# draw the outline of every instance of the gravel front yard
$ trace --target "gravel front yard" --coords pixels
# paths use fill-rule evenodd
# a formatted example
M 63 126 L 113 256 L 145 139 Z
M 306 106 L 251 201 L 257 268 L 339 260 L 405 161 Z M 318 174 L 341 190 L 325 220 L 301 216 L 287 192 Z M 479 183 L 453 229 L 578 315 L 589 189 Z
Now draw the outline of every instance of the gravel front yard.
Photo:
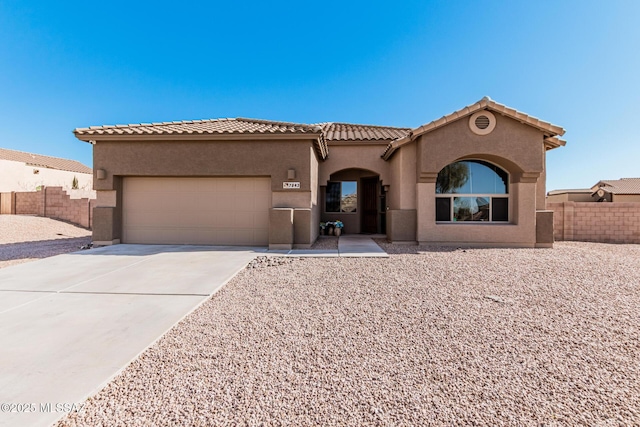
M 0 215 L 0 268 L 61 254 L 77 251 L 82 246 L 91 242 L 91 231 L 68 223 L 47 218 L 34 216 L 12 215 Z
M 640 425 L 640 245 L 613 245 L 586 243 L 557 243 L 554 249 L 454 249 L 408 246 L 387 246 L 388 252 L 405 252 L 386 259 L 318 258 L 286 259 L 246 269 L 137 359 L 90 401 L 82 412 L 63 419 L 59 426 L 100 425 L 106 426 L 313 425 L 598 425 Z

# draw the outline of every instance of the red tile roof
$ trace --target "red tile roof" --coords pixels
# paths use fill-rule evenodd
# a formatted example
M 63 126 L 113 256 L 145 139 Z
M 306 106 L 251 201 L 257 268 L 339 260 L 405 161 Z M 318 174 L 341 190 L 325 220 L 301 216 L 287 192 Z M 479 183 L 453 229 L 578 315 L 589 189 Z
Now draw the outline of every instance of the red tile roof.
M 241 118 L 224 118 L 218 119 L 136 124 L 95 126 L 75 129 L 74 132 L 78 137 L 92 135 L 166 135 L 209 134 L 319 134 L 322 130 L 317 126 L 293 123 Z
M 72 160 L 36 154 L 19 151 L 0 148 L 0 160 L 5 160 L 19 162 L 32 166 L 61 170 L 79 173 L 92 174 L 92 169 L 79 162 Z
M 491 110 L 503 115 L 531 126 L 540 130 L 547 136 L 544 141 L 548 149 L 555 148 L 565 145 L 565 141 L 558 138 L 564 134 L 565 130 L 561 127 L 542 120 L 499 103 L 486 96 L 479 101 L 412 130 L 408 135 L 390 143 L 384 153 L 383 158 L 388 159 L 392 156 L 396 149 L 413 140 L 419 136 L 432 131 L 450 123 L 471 115 L 476 112 L 484 109 Z
M 408 135 L 411 130 L 410 128 L 403 128 L 384 126 L 365 125 L 342 123 L 327 122 L 318 124 L 322 128 L 326 141 L 390 141 Z

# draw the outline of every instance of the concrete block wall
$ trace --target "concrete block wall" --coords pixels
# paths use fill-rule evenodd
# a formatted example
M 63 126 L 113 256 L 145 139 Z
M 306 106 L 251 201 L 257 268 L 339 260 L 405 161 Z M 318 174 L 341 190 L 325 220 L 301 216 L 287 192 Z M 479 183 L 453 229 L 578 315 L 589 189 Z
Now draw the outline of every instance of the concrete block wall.
M 93 224 L 93 208 L 96 200 L 87 198 L 77 199 L 72 199 L 62 187 L 47 187 L 43 190 L 35 192 L 15 192 L 15 214 L 35 215 L 64 220 L 81 226 L 87 228 L 91 228 Z
M 584 202 L 562 202 L 560 203 L 547 203 L 547 209 L 554 211 L 554 240 L 577 241 L 586 241 L 610 243 L 640 243 L 640 202 L 620 202 L 606 203 Z
M 40 191 L 35 192 L 15 192 L 15 213 L 19 215 L 35 215 L 44 216 L 44 192 Z
M 90 216 L 90 201 L 88 198 L 76 199 L 71 199 L 69 195 L 60 187 L 45 187 L 45 216 L 64 220 L 89 228 L 91 223 Z

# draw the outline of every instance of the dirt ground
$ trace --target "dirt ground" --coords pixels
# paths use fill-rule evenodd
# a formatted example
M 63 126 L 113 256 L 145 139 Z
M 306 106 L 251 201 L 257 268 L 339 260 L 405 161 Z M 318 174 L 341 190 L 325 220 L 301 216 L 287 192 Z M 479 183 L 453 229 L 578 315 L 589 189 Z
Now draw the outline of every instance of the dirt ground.
M 43 217 L 20 215 L 0 215 L 0 268 L 61 254 L 77 251 L 83 246 L 88 245 L 91 241 L 91 231 L 81 227 L 65 222 Z

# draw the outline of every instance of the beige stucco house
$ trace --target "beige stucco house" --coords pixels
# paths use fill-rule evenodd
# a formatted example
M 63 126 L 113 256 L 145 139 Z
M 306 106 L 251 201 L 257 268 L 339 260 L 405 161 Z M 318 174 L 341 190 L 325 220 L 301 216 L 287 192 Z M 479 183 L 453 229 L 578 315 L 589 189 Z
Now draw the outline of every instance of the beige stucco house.
M 0 192 L 16 192 L 35 191 L 40 188 L 52 186 L 61 187 L 68 192 L 78 193 L 80 197 L 91 197 L 93 193 L 92 186 L 93 176 L 92 169 L 74 160 L 54 157 L 8 149 L 0 148 Z M 74 189 L 74 178 L 77 184 Z
M 300 124 L 239 118 L 81 128 L 74 130 L 78 139 L 94 144 L 94 187 L 98 192 L 94 217 L 94 242 L 101 244 L 118 243 L 248 245 L 261 245 L 277 248 L 308 247 L 318 238 L 320 221 L 343 220 L 346 233 L 384 233 L 391 242 L 430 242 L 438 244 L 526 247 L 551 247 L 553 240 L 553 214 L 545 210 L 545 152 L 563 145 L 564 129 L 485 98 L 474 104 L 414 129 L 338 123 Z

